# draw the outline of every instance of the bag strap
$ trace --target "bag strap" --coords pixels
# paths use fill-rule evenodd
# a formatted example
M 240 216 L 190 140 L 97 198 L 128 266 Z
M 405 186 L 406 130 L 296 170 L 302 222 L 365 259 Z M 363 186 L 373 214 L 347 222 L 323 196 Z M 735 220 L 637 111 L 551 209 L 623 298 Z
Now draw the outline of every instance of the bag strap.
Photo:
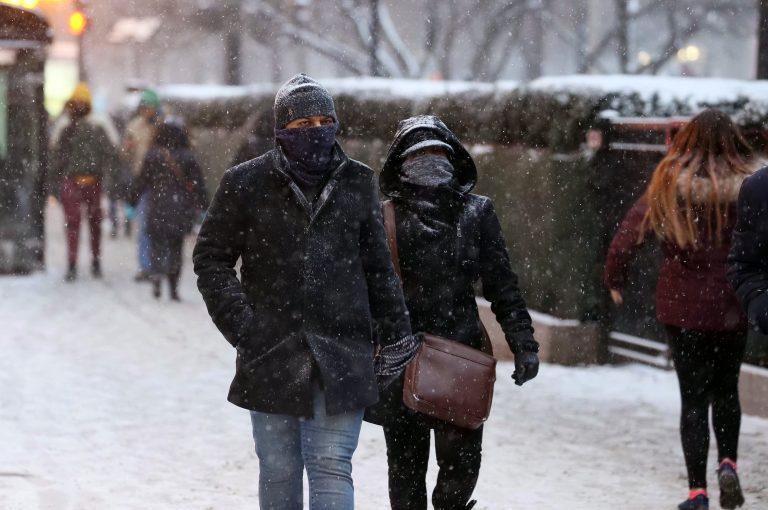
M 382 202 L 383 219 L 392 263 L 396 272 L 402 281 L 397 243 L 395 209 L 392 199 Z M 491 339 L 485 326 L 478 316 L 478 322 L 480 327 L 482 338 L 482 342 L 481 351 L 492 356 L 493 356 L 493 351 Z
M 382 204 L 383 219 L 392 263 L 397 274 L 402 280 L 397 243 L 395 212 L 394 203 L 390 200 L 385 200 Z

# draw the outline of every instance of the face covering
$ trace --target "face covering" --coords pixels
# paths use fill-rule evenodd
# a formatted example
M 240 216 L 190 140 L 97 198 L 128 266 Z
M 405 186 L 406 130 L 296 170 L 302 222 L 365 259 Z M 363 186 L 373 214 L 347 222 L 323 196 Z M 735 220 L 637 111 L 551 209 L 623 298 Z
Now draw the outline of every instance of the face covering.
M 314 186 L 320 184 L 325 176 L 332 168 L 331 163 L 333 159 L 338 123 L 330 125 L 306 128 L 282 129 L 275 130 L 275 136 L 288 162 L 288 169 L 291 176 L 299 185 Z
M 432 154 L 426 154 L 404 162 L 401 167 L 401 181 L 404 183 L 425 188 L 441 188 L 450 186 L 454 178 L 454 167 L 446 157 Z

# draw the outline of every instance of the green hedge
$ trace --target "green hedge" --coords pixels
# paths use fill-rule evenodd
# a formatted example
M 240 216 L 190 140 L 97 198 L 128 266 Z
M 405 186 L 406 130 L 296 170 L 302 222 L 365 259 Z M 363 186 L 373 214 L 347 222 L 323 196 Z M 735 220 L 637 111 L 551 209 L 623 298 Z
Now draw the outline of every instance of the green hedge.
M 428 113 L 440 116 L 465 143 L 484 143 L 496 145 L 522 144 L 529 147 L 548 148 L 558 152 L 577 151 L 587 131 L 601 112 L 611 110 L 625 117 L 648 116 L 688 116 L 705 107 L 716 106 L 735 116 L 740 124 L 749 128 L 762 127 L 768 120 L 768 105 L 743 96 L 716 103 L 696 102 L 679 99 L 662 101 L 657 93 L 645 98 L 638 93 L 602 92 L 588 89 L 577 92 L 556 90 L 551 92 L 524 88 L 495 88 L 486 86 L 454 92 L 427 94 L 411 97 L 401 93 L 386 93 L 380 90 L 356 90 L 330 85 L 329 89 L 334 95 L 341 124 L 341 137 L 390 140 L 400 120 L 412 115 Z M 169 109 L 183 116 L 192 126 L 236 129 L 255 117 L 263 120 L 256 123 L 256 130 L 269 137 L 273 128 L 269 122 L 276 87 L 271 85 L 260 85 L 253 88 L 237 89 L 227 97 L 205 99 L 175 95 L 172 87 L 163 97 Z
M 442 94 L 423 94 L 409 97 L 402 93 L 354 91 L 330 86 L 341 122 L 343 144 L 349 155 L 379 169 L 399 121 L 413 114 L 428 113 L 440 116 L 474 152 L 481 177 L 476 192 L 493 197 L 507 239 L 514 269 L 518 272 L 530 307 L 564 318 L 593 319 L 600 316 L 606 304 L 606 293 L 600 281 L 605 250 L 616 225 L 656 163 L 634 164 L 628 159 L 608 168 L 582 156 L 578 150 L 587 131 L 601 111 L 612 110 L 623 116 L 686 116 L 705 106 L 717 106 L 736 115 L 742 125 L 762 126 L 768 117 L 768 107 L 743 97 L 715 105 L 693 104 L 689 101 L 662 101 L 657 94 L 645 99 L 638 94 L 557 91 L 551 92 L 521 88 L 483 87 Z M 191 125 L 197 153 L 204 168 L 209 185 L 213 190 L 247 130 L 253 128 L 264 137 L 272 137 L 271 113 L 275 88 L 265 86 L 216 99 L 197 99 L 165 94 L 165 101 L 171 111 L 184 116 Z

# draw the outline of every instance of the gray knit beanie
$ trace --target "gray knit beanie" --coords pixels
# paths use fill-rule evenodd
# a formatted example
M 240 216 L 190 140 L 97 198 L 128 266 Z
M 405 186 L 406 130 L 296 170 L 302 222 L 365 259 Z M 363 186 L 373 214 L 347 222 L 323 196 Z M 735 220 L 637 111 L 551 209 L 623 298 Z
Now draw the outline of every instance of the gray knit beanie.
M 316 81 L 302 73 L 296 75 L 281 86 L 276 95 L 274 106 L 275 128 L 281 129 L 294 120 L 314 116 L 328 116 L 338 121 L 332 97 L 326 89 Z

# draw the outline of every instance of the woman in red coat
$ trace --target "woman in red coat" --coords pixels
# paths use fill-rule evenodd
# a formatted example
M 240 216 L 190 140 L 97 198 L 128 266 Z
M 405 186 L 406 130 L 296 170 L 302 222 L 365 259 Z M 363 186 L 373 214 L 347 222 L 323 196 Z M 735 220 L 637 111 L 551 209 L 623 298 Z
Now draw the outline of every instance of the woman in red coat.
M 721 507 L 731 509 L 741 506 L 744 500 L 736 471 L 737 452 L 741 414 L 738 392 L 738 378 L 746 341 L 746 318 L 726 278 L 727 257 L 736 216 L 736 201 L 741 183 L 751 172 L 751 150 L 729 117 L 718 110 L 710 109 L 699 114 L 677 134 L 668 153 L 655 170 L 646 192 L 629 211 L 610 245 L 603 279 L 617 305 L 622 303 L 621 291 L 626 281 L 629 265 L 639 247 L 653 235 L 660 239 L 664 256 L 656 288 L 656 318 L 666 327 L 681 394 L 681 435 L 690 488 L 689 498 L 678 506 L 680 510 L 708 510 L 706 470 L 710 436 L 708 418 L 710 405 L 718 448 L 718 477 Z

